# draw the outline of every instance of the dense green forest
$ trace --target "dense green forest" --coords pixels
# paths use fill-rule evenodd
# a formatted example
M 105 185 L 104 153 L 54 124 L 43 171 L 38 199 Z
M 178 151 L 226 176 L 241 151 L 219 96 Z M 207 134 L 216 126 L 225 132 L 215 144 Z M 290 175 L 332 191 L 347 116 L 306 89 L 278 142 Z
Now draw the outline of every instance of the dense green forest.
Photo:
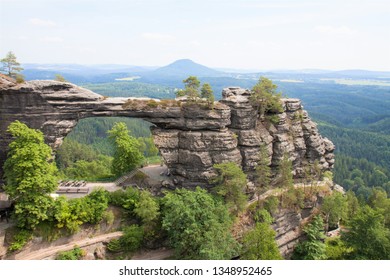
M 70 134 L 65 138 L 63 143 L 58 150 L 56 154 L 56 162 L 58 167 L 64 178 L 91 180 L 103 180 L 110 179 L 114 176 L 110 169 L 115 151 L 113 146 L 108 137 L 107 132 L 117 123 L 121 122 L 125 124 L 131 136 L 135 138 L 139 144 L 139 149 L 145 159 L 143 163 L 146 164 L 152 162 L 160 162 L 158 155 L 158 151 L 153 142 L 150 130 L 150 123 L 138 119 L 115 117 L 109 118 L 90 118 L 81 120 Z

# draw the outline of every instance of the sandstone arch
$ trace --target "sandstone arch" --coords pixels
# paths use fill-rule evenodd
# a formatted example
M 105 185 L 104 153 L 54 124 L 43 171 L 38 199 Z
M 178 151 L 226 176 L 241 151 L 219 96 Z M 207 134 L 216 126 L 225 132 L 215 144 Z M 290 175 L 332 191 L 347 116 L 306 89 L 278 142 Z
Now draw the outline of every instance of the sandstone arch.
M 297 177 L 306 163 L 318 160 L 324 169 L 332 168 L 334 161 L 334 145 L 319 134 L 315 124 L 310 119 L 297 99 L 283 99 L 285 111 L 279 115 L 280 122 L 276 125 L 258 121 L 257 114 L 248 101 L 249 91 L 239 88 L 224 89 L 222 101 L 216 102 L 213 110 L 196 106 L 184 106 L 175 100 L 163 101 L 147 98 L 107 98 L 72 84 L 53 81 L 32 81 L 17 85 L 12 81 L 0 75 L 0 166 L 2 167 L 6 157 L 6 151 L 11 138 L 5 131 L 12 121 L 19 120 L 34 128 L 42 130 L 45 135 L 46 142 L 55 149 L 61 144 L 63 139 L 82 118 L 105 116 L 123 116 L 141 118 L 156 125 L 152 130 L 155 143 L 168 167 L 179 183 L 184 182 L 188 185 L 203 184 L 214 175 L 213 164 L 229 161 L 234 161 L 241 165 L 245 171 L 250 172 L 257 163 L 260 144 L 265 143 L 269 149 L 272 165 L 276 166 L 284 153 L 288 152 L 294 164 L 294 171 Z M 2 176 L 2 168 L 0 168 L 0 179 Z

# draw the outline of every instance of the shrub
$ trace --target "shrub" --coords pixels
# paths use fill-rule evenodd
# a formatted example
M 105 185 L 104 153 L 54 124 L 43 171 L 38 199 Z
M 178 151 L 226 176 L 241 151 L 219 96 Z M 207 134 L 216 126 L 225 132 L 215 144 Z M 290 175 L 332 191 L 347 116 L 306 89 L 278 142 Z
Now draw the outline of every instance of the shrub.
M 56 260 L 80 260 L 85 254 L 84 250 L 83 250 L 78 247 L 77 247 L 72 250 L 63 252 L 61 252 L 57 255 Z
M 280 202 L 278 197 L 272 196 L 270 197 L 268 197 L 264 202 L 264 207 L 268 212 L 272 214 L 275 213 L 276 210 L 278 210 L 279 204 Z
M 103 214 L 103 219 L 106 223 L 106 224 L 110 226 L 113 225 L 115 218 L 115 216 L 113 212 L 111 211 L 105 211 Z
M 156 102 L 156 101 L 152 99 L 148 101 L 147 104 L 148 107 L 154 108 L 158 107 L 158 102 Z
M 15 251 L 22 249 L 32 237 L 32 232 L 28 230 L 24 229 L 18 229 L 17 233 L 13 235 L 12 241 L 9 247 L 8 246 L 8 250 L 12 252 Z
M 119 239 L 115 239 L 110 241 L 107 246 L 108 250 L 112 251 L 113 252 L 119 252 L 123 251 L 128 252 L 133 252 L 140 248 L 143 242 L 144 232 L 143 228 L 137 225 L 130 225 L 132 226 L 125 227 L 123 230 L 123 235 Z

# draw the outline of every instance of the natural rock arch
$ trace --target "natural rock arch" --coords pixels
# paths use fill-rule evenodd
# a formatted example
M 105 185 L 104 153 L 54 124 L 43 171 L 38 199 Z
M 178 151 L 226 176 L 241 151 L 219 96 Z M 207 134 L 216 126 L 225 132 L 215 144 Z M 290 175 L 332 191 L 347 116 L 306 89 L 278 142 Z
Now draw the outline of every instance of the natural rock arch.
M 334 163 L 334 145 L 328 140 L 320 136 L 315 124 L 310 120 L 298 99 L 284 99 L 283 103 L 285 111 L 279 115 L 279 123 L 275 125 L 258 120 L 256 111 L 248 101 L 250 91 L 239 88 L 228 88 L 223 91 L 223 99 L 215 104 L 212 110 L 196 105 L 184 104 L 175 100 L 159 100 L 147 98 L 107 98 L 72 84 L 53 81 L 33 81 L 17 85 L 13 81 L 0 76 L 0 164 L 2 168 L 6 155 L 6 151 L 11 138 L 5 131 L 11 122 L 17 120 L 24 122 L 29 126 L 43 131 L 47 143 L 55 149 L 61 144 L 63 139 L 76 125 L 79 119 L 102 116 L 121 116 L 141 118 L 157 126 L 152 129 L 154 141 L 172 174 L 178 183 L 189 185 L 205 184 L 215 173 L 213 164 L 232 161 L 241 165 L 243 170 L 250 173 L 256 165 L 259 155 L 259 148 L 261 144 L 267 145 L 273 167 L 277 166 L 284 153 L 288 153 L 293 162 L 295 175 L 299 176 L 307 163 L 317 160 L 324 169 L 331 169 Z

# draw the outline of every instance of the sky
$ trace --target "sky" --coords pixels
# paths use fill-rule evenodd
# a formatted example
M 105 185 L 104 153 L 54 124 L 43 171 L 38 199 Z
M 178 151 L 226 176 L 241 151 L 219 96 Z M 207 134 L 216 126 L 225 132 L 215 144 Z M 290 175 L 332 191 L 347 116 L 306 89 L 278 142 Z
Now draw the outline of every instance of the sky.
M 150 66 L 162 66 L 179 59 L 187 58 L 210 67 L 256 70 L 297 69 L 327 69 L 331 70 L 360 69 L 390 71 L 390 0 L 266 0 L 238 0 L 234 1 L 202 0 L 167 0 L 163 1 L 149 0 L 0 0 L 0 57 L 4 57 L 8 51 L 14 51 L 20 63 L 120 64 Z

